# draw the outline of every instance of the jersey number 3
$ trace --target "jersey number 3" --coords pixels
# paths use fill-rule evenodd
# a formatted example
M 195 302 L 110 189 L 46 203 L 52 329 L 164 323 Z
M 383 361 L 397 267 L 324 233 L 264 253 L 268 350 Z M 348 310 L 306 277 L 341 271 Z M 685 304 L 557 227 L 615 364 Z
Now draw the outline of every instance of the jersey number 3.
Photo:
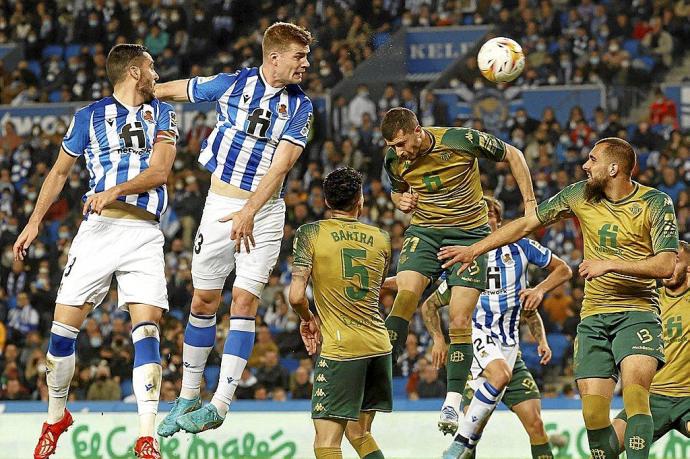
M 369 274 L 365 266 L 361 265 L 354 266 L 354 260 L 359 259 L 366 259 L 367 252 L 363 249 L 350 249 L 346 248 L 341 251 L 342 256 L 343 276 L 346 280 L 350 280 L 357 276 L 359 277 L 360 288 L 349 286 L 345 288 L 345 293 L 348 298 L 354 301 L 360 300 L 364 298 L 369 290 Z

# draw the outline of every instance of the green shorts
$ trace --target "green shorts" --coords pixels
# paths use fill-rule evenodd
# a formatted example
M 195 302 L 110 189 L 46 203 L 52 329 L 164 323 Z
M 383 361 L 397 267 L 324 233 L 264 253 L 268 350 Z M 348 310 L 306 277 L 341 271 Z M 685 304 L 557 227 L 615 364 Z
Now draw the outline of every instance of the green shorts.
M 685 436 L 690 438 L 690 433 L 687 428 L 687 424 L 690 419 L 690 397 L 671 397 L 652 393 L 650 396 L 650 405 L 654 427 L 653 442 L 662 437 L 671 430 L 676 430 Z M 627 421 L 627 416 L 624 409 L 615 418 Z
M 540 400 L 541 396 L 537 385 L 533 377 L 527 368 L 519 353 L 513 368 L 511 380 L 506 388 L 501 400 L 504 405 L 512 410 L 514 406 L 522 402 L 535 399 Z M 463 393 L 463 405 L 468 406 L 472 399 L 474 393 L 468 382 Z
M 511 381 L 509 383 L 502 398 L 502 402 L 510 409 L 512 410 L 514 406 L 524 401 L 535 399 L 541 399 L 539 389 L 533 377 L 519 354 L 513 369 Z
M 433 284 L 443 272 L 442 266 L 443 262 L 438 259 L 438 253 L 441 247 L 453 245 L 469 246 L 483 239 L 491 232 L 487 224 L 471 230 L 463 230 L 455 228 L 426 228 L 416 225 L 411 225 L 405 232 L 405 236 L 396 272 L 407 271 L 417 272 L 429 278 Z M 447 282 L 449 286 L 461 286 L 473 288 L 483 291 L 486 285 L 487 257 L 485 254 L 478 257 L 469 268 L 462 272 L 458 272 L 460 264 L 456 264 L 449 269 Z
M 665 363 L 663 351 L 662 330 L 660 318 L 654 312 L 636 311 L 628 312 L 606 313 L 589 316 L 583 319 L 578 326 L 577 335 L 574 346 L 574 369 L 575 379 L 594 378 L 611 378 L 618 379 L 618 368 L 622 360 L 629 355 L 650 355 L 659 361 L 658 369 Z
M 392 358 L 390 353 L 385 355 L 365 358 L 354 360 L 340 361 L 319 357 L 316 362 L 312 398 L 312 419 L 327 419 L 331 418 L 353 420 L 358 420 L 361 411 L 379 411 L 388 412 L 392 411 Z

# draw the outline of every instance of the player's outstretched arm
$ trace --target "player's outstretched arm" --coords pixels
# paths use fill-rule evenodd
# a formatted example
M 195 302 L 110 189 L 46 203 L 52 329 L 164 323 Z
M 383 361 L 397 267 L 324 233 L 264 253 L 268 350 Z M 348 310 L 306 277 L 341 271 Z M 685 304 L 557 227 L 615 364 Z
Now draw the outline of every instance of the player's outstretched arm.
M 512 145 L 506 144 L 506 152 L 505 159 L 509 164 L 512 173 L 515 178 L 522 195 L 525 209 L 525 215 L 532 213 L 537 205 L 530 172 L 522 152 Z
M 83 213 L 89 212 L 100 214 L 105 207 L 113 202 L 120 196 L 124 196 L 142 193 L 156 188 L 166 183 L 176 155 L 176 147 L 174 143 L 161 141 L 157 141 L 154 145 L 150 160 L 149 167 L 135 177 L 125 182 L 100 193 L 89 196 L 84 204 Z
M 535 212 L 506 224 L 480 241 L 470 246 L 450 246 L 442 247 L 438 254 L 438 259 L 444 261 L 443 268 L 445 269 L 457 263 L 462 263 L 461 271 L 466 270 L 477 257 L 491 250 L 519 240 L 542 226 L 542 225 Z
M 274 154 L 274 158 L 267 172 L 261 179 L 256 190 L 243 206 L 241 210 L 220 219 L 221 222 L 233 221 L 231 239 L 235 241 L 238 253 L 243 243 L 248 253 L 255 245 L 253 234 L 254 218 L 256 214 L 275 193 L 300 156 L 304 148 L 286 140 L 281 140 L 278 145 Z
M 25 227 L 19 236 L 13 247 L 14 257 L 15 260 L 23 260 L 25 253 L 29 246 L 37 236 L 40 223 L 50 207 L 57 198 L 63 188 L 66 181 L 78 157 L 67 154 L 63 148 L 61 148 L 55 163 L 49 172 L 42 186 L 34 209 Z
M 288 301 L 293 309 L 299 316 L 301 320 L 300 327 L 300 332 L 301 336 L 309 355 L 315 354 L 321 339 L 319 324 L 315 317 L 309 309 L 309 304 L 306 295 L 306 291 L 311 271 L 310 267 L 293 265 L 292 277 L 289 289 Z
M 183 79 L 181 80 L 176 80 L 169 82 L 157 84 L 155 86 L 155 97 L 163 101 L 184 102 L 189 102 L 188 89 L 189 79 Z
M 537 342 L 538 344 L 538 354 L 541 358 L 540 363 L 543 365 L 547 365 L 551 359 L 552 355 L 552 352 L 548 343 L 542 318 L 536 310 L 529 310 L 524 313 L 523 317 L 527 323 L 530 332 Z
M 519 294 L 520 300 L 525 311 L 536 310 L 542 302 L 544 295 L 555 288 L 571 279 L 572 275 L 572 270 L 565 262 L 554 254 L 552 254 L 550 262 L 545 268 L 550 272 L 545 279 L 534 287 L 521 290 Z
M 448 349 L 441 325 L 441 321 L 439 309 L 445 306 L 437 290 L 428 298 L 424 302 L 421 307 L 421 312 L 426 329 L 430 334 L 433 340 L 432 353 L 432 363 L 436 369 L 440 369 L 445 363 Z
M 579 267 L 579 274 L 588 281 L 608 273 L 614 273 L 641 278 L 654 279 L 663 279 L 671 277 L 675 268 L 676 258 L 676 253 L 672 251 L 665 251 L 642 260 L 584 260 Z

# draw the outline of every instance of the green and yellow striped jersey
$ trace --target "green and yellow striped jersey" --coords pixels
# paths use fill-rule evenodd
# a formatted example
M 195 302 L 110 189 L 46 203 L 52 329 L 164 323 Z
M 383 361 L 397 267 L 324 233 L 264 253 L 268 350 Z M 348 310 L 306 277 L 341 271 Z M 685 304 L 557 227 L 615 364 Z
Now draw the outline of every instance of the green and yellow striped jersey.
M 674 397 L 687 397 L 690 386 L 690 372 L 687 364 L 690 359 L 690 345 L 688 341 L 690 337 L 690 289 L 676 296 L 673 295 L 663 286 L 659 291 L 662 326 L 663 326 L 664 352 L 666 365 L 656 373 L 651 385 L 650 392 L 657 394 Z
M 495 161 L 501 161 L 505 158 L 506 146 L 504 142 L 489 134 L 468 128 L 429 127 L 423 129 L 432 136 L 432 145 L 429 151 L 410 161 L 400 160 L 392 147 L 386 153 L 384 165 L 392 184 L 393 191 L 402 193 L 411 189 L 419 194 L 418 204 L 412 215 L 412 224 L 428 227 L 453 227 L 461 229 L 474 229 L 488 222 L 487 207 L 483 199 L 483 194 L 478 163 L 478 158 L 486 158 Z
M 588 202 L 584 196 L 586 181 L 581 181 L 567 187 L 551 198 L 541 203 L 537 209 L 537 216 L 544 226 L 564 218 L 575 216 L 579 218 L 584 240 L 584 260 L 609 260 L 618 259 L 631 261 L 642 260 L 664 251 L 677 251 L 679 243 L 675 213 L 670 196 L 653 188 L 634 183 L 634 190 L 630 195 L 616 202 L 604 199 L 596 203 Z M 620 312 L 629 310 L 658 311 L 658 295 L 654 279 L 645 279 L 614 273 L 609 273 L 586 282 L 581 318 L 600 313 Z

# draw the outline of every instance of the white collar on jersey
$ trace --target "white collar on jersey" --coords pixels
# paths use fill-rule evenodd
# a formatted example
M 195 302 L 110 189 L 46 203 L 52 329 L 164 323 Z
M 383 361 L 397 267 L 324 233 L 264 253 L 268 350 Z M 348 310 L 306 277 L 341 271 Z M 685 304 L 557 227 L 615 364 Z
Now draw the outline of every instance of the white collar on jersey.
M 142 104 L 138 106 L 131 106 L 123 102 L 113 94 L 112 95 L 113 99 L 114 99 L 121 105 L 126 108 L 130 111 L 138 111 L 141 107 L 141 106 L 145 104 Z
M 277 93 L 277 92 L 281 91 L 286 88 L 284 87 L 286 86 L 280 87 L 275 87 L 269 84 L 263 74 L 263 66 L 262 64 L 259 68 L 259 76 L 264 85 Z

